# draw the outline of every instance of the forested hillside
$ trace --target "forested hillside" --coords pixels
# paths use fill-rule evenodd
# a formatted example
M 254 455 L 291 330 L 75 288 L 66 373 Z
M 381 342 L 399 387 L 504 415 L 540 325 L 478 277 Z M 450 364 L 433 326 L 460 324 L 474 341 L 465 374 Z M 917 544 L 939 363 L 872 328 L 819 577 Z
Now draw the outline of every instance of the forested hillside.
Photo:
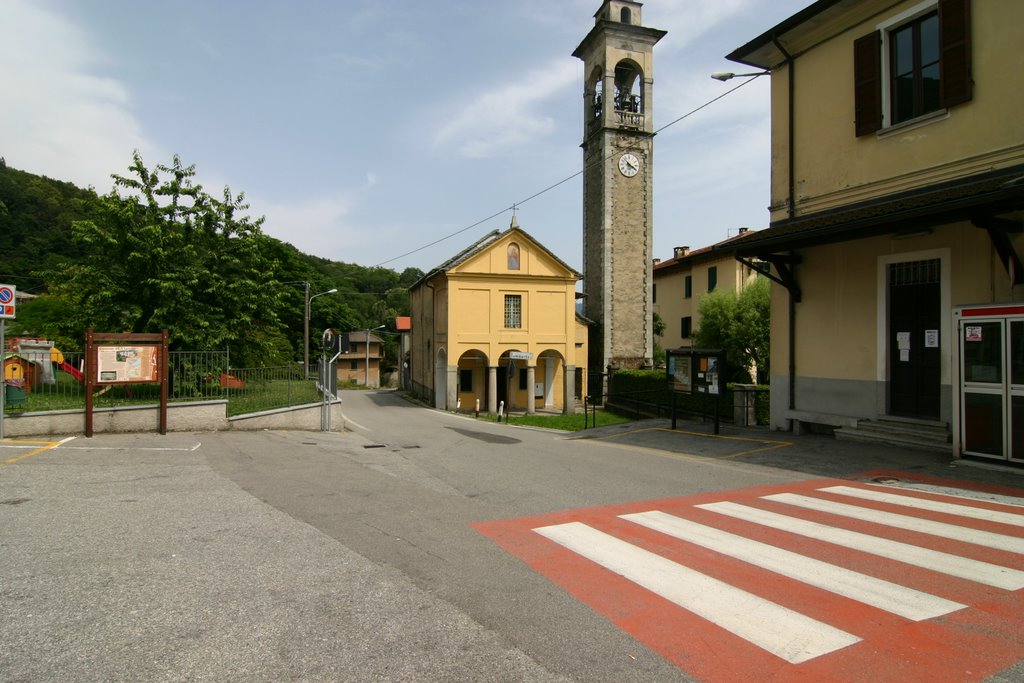
M 423 274 L 414 267 L 401 272 L 333 261 L 302 253 L 289 244 L 263 234 L 258 207 L 249 208 L 241 194 L 235 195 L 227 188 L 216 198 L 192 182 L 195 171 L 175 157 L 171 163 L 148 168 L 137 154 L 125 174 L 115 173 L 115 191 L 102 196 L 73 184 L 21 171 L 0 162 L 0 281 L 40 297 L 19 305 L 17 321 L 8 321 L 8 334 L 51 338 L 70 351 L 82 347 L 86 327 L 107 331 L 149 332 L 169 329 L 172 347 L 193 350 L 230 348 L 234 365 L 273 364 L 302 359 L 304 282 L 310 282 L 310 295 L 337 288 L 339 293 L 315 298 L 311 306 L 310 329 L 314 340 L 326 326 L 345 331 L 393 323 L 394 316 L 408 314 L 408 287 Z

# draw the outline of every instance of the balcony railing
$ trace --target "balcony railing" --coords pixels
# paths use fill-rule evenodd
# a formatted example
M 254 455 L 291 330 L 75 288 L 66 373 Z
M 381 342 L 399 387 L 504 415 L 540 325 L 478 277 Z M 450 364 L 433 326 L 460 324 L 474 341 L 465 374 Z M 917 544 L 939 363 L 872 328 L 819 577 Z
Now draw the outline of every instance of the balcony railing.
M 615 127 L 643 130 L 645 125 L 645 114 L 638 112 L 616 109 L 613 113 L 613 121 Z M 597 115 L 588 122 L 587 129 L 587 135 L 592 134 L 602 127 L 602 116 Z

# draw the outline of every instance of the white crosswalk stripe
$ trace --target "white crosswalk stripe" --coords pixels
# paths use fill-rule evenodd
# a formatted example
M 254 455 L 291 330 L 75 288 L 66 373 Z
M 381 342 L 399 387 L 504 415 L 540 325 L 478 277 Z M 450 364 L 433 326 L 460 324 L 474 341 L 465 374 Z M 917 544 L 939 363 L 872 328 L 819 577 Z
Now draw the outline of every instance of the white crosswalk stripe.
M 676 563 L 578 522 L 538 528 L 534 531 L 632 581 L 791 663 L 800 663 L 859 642 L 860 638 Z
M 883 502 L 918 509 L 950 514 L 968 518 L 1001 523 L 1011 525 L 1024 527 L 1024 514 L 1011 513 L 983 508 L 979 508 L 966 505 L 900 495 L 883 491 L 864 489 L 846 486 L 833 486 L 820 489 L 820 491 L 872 501 Z
M 807 509 L 834 514 L 902 529 L 1017 553 L 1024 554 L 1024 538 L 1005 535 L 924 519 L 825 500 L 798 494 L 782 493 L 764 496 L 764 499 L 783 503 Z
M 1024 573 L 1014 569 L 917 546 L 817 523 L 735 503 L 725 501 L 717 503 L 699 505 L 695 507 L 826 542 L 960 578 L 1007 590 L 1016 590 L 1024 588 Z
M 966 607 L 965 605 L 869 576 L 808 557 L 657 511 L 620 516 L 622 518 L 685 541 L 691 542 L 822 589 L 853 599 L 914 621 L 919 621 L 943 615 Z
M 686 518 L 686 507 L 619 514 L 618 518 L 676 540 L 701 547 L 704 554 L 694 553 L 692 563 L 681 545 L 678 562 L 583 523 L 573 522 L 533 528 L 534 532 L 790 663 L 802 663 L 860 642 L 862 635 L 823 622 L 818 611 L 815 619 L 786 606 L 789 596 L 767 599 L 715 577 L 724 570 L 707 551 L 745 563 L 750 568 L 772 572 L 825 592 L 828 601 L 824 614 L 843 613 L 840 603 L 851 600 L 911 621 L 923 621 L 957 612 L 970 606 L 942 594 L 932 580 L 928 593 L 912 586 L 925 574 L 900 574 L 899 584 L 821 559 L 827 545 L 809 545 L 805 551 L 788 540 L 786 549 L 757 539 L 760 529 L 782 532 L 990 587 L 1007 591 L 1024 589 L 1024 570 L 936 549 L 843 528 L 841 519 L 855 519 L 1024 556 L 1024 538 L 970 527 L 974 520 L 1024 527 L 1024 515 L 964 504 L 962 498 L 953 503 L 934 497 L 905 496 L 889 491 L 840 485 L 824 487 L 813 492 L 855 500 L 856 504 L 843 503 L 824 497 L 787 492 L 764 495 L 759 499 L 839 516 L 839 521 L 827 524 L 727 500 L 698 504 L 692 508 L 742 522 L 742 528 L 732 522 L 729 532 L 709 525 L 705 514 L 699 522 Z M 898 505 L 908 510 L 934 512 L 965 520 L 965 526 L 876 509 L 878 504 Z

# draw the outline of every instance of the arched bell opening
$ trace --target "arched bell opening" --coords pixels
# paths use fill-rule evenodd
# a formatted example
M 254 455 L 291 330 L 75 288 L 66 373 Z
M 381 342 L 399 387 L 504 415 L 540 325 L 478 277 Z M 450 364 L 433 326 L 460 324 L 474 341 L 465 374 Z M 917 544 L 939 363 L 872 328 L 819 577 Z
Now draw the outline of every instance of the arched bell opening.
M 643 96 L 643 75 L 641 67 L 635 62 L 631 60 L 623 60 L 615 66 L 615 77 L 614 108 L 618 125 L 643 128 L 643 118 L 645 111 L 645 104 Z

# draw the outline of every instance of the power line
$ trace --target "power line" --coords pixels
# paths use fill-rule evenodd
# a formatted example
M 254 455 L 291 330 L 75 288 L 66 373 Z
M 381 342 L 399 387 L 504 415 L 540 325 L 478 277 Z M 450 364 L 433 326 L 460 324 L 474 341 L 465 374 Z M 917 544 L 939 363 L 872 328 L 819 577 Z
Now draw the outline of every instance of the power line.
M 376 264 L 371 268 L 376 268 L 419 252 L 443 242 L 491 220 L 509 211 L 514 211 L 526 203 L 541 196 L 567 182 L 583 174 L 588 167 L 584 165 L 584 168 L 553 184 L 489 216 L 438 239 L 407 252 Z M 677 124 L 748 84 L 763 74 L 759 74 L 741 82 L 728 90 L 695 108 L 654 131 L 657 134 Z M 611 159 L 613 155 L 609 155 L 594 163 L 603 163 Z

